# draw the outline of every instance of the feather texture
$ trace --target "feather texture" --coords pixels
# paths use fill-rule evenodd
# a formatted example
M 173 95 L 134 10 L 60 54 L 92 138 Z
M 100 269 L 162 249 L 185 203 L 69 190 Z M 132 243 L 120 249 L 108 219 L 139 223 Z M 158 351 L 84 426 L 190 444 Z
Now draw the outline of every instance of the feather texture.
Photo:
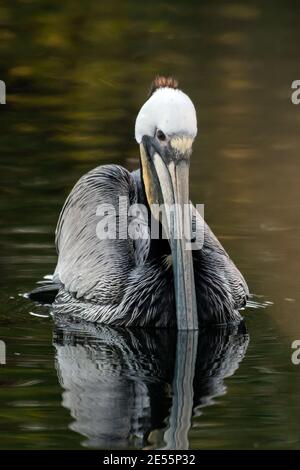
M 176 326 L 176 320 L 173 281 L 173 272 L 168 251 L 157 257 L 150 256 L 150 238 L 135 240 L 129 238 L 112 240 L 98 239 L 96 231 L 98 222 L 97 207 L 101 204 L 111 204 L 115 209 L 118 219 L 121 215 L 119 211 L 119 197 L 122 196 L 128 205 L 145 202 L 143 194 L 140 172 L 131 173 L 118 165 L 104 165 L 96 168 L 82 177 L 74 187 L 66 201 L 60 216 L 56 232 L 56 242 L 58 253 L 58 261 L 53 280 L 61 286 L 53 307 L 57 311 L 90 321 L 115 325 L 169 327 Z M 219 324 L 238 321 L 242 318 L 237 310 L 245 305 L 249 292 L 243 277 L 209 227 L 204 224 L 204 244 L 202 248 L 193 252 L 193 258 L 199 323 L 215 323 Z M 138 228 L 139 222 L 135 221 L 138 229 L 147 230 L 144 225 Z M 194 218 L 202 216 L 194 213 Z

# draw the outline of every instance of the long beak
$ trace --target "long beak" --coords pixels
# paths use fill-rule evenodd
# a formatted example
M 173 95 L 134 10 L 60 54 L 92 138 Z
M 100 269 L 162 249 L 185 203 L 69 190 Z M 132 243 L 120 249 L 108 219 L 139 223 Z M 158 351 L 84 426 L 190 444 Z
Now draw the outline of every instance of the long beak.
M 171 249 L 173 266 L 175 291 L 177 322 L 177 328 L 180 330 L 194 330 L 198 329 L 198 322 L 196 298 L 193 266 L 192 251 L 185 246 L 191 239 L 191 215 L 189 197 L 189 158 L 178 158 L 178 153 L 169 156 L 167 165 L 157 150 L 152 158 L 164 203 L 165 212 L 166 212 L 163 223 L 164 228 L 168 236 Z

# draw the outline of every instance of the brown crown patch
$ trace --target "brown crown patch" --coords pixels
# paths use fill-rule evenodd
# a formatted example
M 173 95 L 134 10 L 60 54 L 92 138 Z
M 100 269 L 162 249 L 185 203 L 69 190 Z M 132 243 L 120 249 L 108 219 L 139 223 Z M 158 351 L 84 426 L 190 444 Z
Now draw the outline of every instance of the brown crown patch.
M 162 88 L 169 88 L 178 89 L 178 82 L 175 78 L 171 77 L 158 76 L 153 80 L 149 93 L 149 98 L 157 89 Z

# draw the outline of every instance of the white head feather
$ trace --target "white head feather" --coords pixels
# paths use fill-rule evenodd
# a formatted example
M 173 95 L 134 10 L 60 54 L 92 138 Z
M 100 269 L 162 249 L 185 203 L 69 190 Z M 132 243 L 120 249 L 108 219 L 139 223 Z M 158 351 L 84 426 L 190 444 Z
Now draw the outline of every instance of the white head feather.
M 135 138 L 138 143 L 141 143 L 143 135 L 154 136 L 157 128 L 167 135 L 177 134 L 178 135 L 183 134 L 195 138 L 197 131 L 197 121 L 195 108 L 192 102 L 188 96 L 180 90 L 166 87 L 163 87 L 156 90 L 150 97 L 142 107 L 137 117 L 135 127 Z

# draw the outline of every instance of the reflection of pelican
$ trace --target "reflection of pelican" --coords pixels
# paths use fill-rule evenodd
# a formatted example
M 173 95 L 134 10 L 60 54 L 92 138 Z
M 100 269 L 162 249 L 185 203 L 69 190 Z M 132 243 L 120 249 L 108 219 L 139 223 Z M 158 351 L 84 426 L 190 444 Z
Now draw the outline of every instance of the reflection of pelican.
M 226 323 L 240 320 L 238 309 L 245 305 L 248 292 L 244 279 L 210 229 L 204 224 L 204 248 L 192 251 L 186 250 L 183 232 L 190 223 L 183 210 L 175 210 L 173 216 L 161 218 L 162 227 L 169 240 L 151 238 L 147 229 L 145 239 L 118 235 L 117 239 L 102 239 L 96 229 L 99 225 L 98 207 L 113 206 L 118 220 L 124 220 L 119 198 L 130 207 L 135 203 L 144 204 L 154 220 L 159 218 L 157 205 L 189 207 L 189 165 L 193 142 L 197 132 L 196 112 L 192 102 L 177 86 L 176 80 L 160 77 L 154 81 L 151 96 L 141 109 L 136 120 L 135 137 L 140 146 L 141 160 L 141 170 L 131 173 L 116 165 L 101 166 L 84 175 L 72 190 L 61 213 L 57 228 L 56 239 L 59 256 L 54 276 L 54 286 L 47 286 L 31 294 L 31 298 L 41 298 L 43 294 L 60 289 L 55 304 L 76 316 L 90 321 L 115 325 L 140 326 L 171 326 L 176 324 L 175 305 L 178 329 L 197 329 L 198 323 Z M 192 225 L 200 231 L 203 226 L 203 221 L 195 209 L 190 208 L 193 218 Z M 142 230 L 142 224 L 136 221 L 134 234 Z M 131 219 L 126 210 L 127 227 Z M 196 240 L 202 237 L 196 232 Z
M 212 398 L 224 393 L 224 379 L 234 373 L 245 353 L 248 342 L 248 336 L 242 328 L 217 328 L 196 332 L 179 332 L 164 330 L 129 330 L 117 329 L 107 326 L 97 326 L 82 323 L 64 324 L 55 328 L 54 339 L 58 376 L 63 389 L 63 405 L 70 410 L 73 420 L 70 428 L 85 437 L 83 445 L 90 447 L 108 448 L 115 447 L 147 447 L 175 449 L 188 449 L 188 432 L 190 428 L 192 413 L 198 414 L 197 407 L 202 407 L 211 402 Z

